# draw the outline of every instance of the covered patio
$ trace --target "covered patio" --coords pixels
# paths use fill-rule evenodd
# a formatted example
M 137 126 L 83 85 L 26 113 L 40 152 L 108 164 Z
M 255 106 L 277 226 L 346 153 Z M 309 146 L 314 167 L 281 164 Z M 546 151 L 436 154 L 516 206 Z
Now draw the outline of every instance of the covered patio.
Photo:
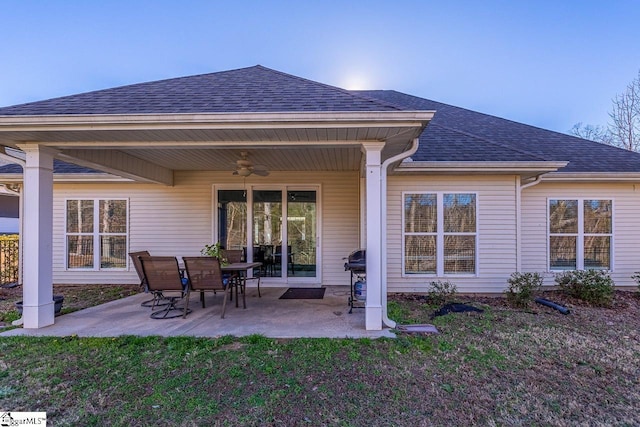
M 272 338 L 369 338 L 392 337 L 396 336 L 387 329 L 375 331 L 365 329 L 365 311 L 356 309 L 350 314 L 347 302 L 349 286 L 333 286 L 327 288 L 323 299 L 278 299 L 287 289 L 274 287 L 260 289 L 262 296 L 258 298 L 256 288 L 248 288 L 246 298 L 247 308 L 243 310 L 241 302 L 237 309 L 234 303 L 228 302 L 224 320 L 220 318 L 222 294 L 206 294 L 206 308 L 202 309 L 198 293 L 192 293 L 189 306 L 193 310 L 186 318 L 150 319 L 151 309 L 139 306 L 141 302 L 149 298 L 149 294 L 140 294 L 57 317 L 54 324 L 36 329 L 22 328 L 10 330 L 0 334 L 4 336 L 16 335 L 41 336 L 115 337 L 125 335 L 148 336 L 192 336 L 196 337 L 243 336 L 257 334 Z
M 101 269 L 97 261 L 86 268 L 77 268 L 58 254 L 66 248 L 65 224 L 53 225 L 64 198 L 54 191 L 54 159 L 97 170 L 121 181 L 101 188 L 108 199 L 130 199 L 126 251 L 147 250 L 183 255 L 196 255 L 203 244 L 218 241 L 219 230 L 213 212 L 218 209 L 213 192 L 226 188 L 247 193 L 247 183 L 261 196 L 275 189 L 286 196 L 291 185 L 298 184 L 294 191 L 315 191 L 325 214 L 317 219 L 315 246 L 318 268 L 315 285 L 346 283 L 346 275 L 339 271 L 342 257 L 358 247 L 367 249 L 367 271 L 368 295 L 363 328 L 375 331 L 394 324 L 386 317 L 386 178 L 388 170 L 418 150 L 418 138 L 435 113 L 404 108 L 257 66 L 245 69 L 122 87 L 1 109 L 0 114 L 0 145 L 18 151 L 23 170 L 24 328 L 41 329 L 53 324 L 52 283 L 63 280 L 125 280 L 126 269 Z M 356 204 L 343 208 L 339 186 L 329 187 L 324 181 L 344 182 L 342 174 L 351 174 Z M 271 174 L 266 180 L 244 166 L 247 152 Z M 183 213 L 201 201 L 210 201 L 207 212 L 189 218 Z M 79 184 L 65 189 L 79 200 L 91 198 L 97 187 L 88 188 L 80 195 Z M 247 221 L 247 259 L 254 259 L 250 214 Z M 354 216 L 346 233 L 337 226 L 345 211 Z M 152 205 L 147 196 L 164 191 L 164 204 Z M 162 216 L 154 230 L 147 228 L 148 218 Z M 191 224 L 189 230 L 178 231 L 183 224 Z M 147 211 L 147 219 L 134 216 Z M 174 233 L 164 240 L 154 237 Z

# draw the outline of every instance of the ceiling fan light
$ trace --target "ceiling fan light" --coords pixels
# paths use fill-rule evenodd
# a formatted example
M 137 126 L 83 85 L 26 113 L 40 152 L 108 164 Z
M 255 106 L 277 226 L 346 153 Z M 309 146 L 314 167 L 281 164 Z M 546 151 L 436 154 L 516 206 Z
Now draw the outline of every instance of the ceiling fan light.
M 241 176 L 246 177 L 252 174 L 252 171 L 248 168 L 241 168 L 237 170 L 237 174 Z

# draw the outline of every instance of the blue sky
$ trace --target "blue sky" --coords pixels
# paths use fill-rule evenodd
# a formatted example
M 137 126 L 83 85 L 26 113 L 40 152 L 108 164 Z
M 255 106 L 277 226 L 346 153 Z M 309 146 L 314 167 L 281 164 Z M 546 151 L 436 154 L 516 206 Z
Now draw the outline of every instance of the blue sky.
M 4 106 L 145 81 L 239 68 L 258 64 L 317 81 L 347 88 L 392 89 L 566 133 L 575 122 L 606 124 L 612 98 L 634 79 L 640 70 L 640 2 L 636 0 L 589 1 L 558 0 L 520 1 L 444 1 L 328 1 L 213 1 L 146 1 L 4 0 L 0 2 L 0 106 Z

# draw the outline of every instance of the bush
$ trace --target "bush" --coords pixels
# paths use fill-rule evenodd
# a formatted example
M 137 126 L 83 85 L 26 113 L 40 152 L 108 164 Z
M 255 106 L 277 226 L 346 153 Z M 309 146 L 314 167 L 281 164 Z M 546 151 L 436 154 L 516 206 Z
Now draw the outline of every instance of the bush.
M 457 289 L 456 285 L 451 282 L 447 281 L 438 281 L 430 281 L 428 294 L 430 298 L 434 303 L 439 304 L 444 304 L 450 302 L 454 300 L 457 294 Z
M 609 274 L 604 271 L 596 270 L 576 270 L 562 273 L 556 275 L 555 280 L 561 290 L 569 295 L 588 302 L 598 306 L 610 306 L 614 298 L 615 285 Z
M 504 292 L 508 301 L 513 305 L 519 307 L 526 307 L 533 299 L 536 293 L 541 289 L 543 281 L 542 275 L 538 273 L 527 273 L 513 272 L 508 280 L 508 287 Z

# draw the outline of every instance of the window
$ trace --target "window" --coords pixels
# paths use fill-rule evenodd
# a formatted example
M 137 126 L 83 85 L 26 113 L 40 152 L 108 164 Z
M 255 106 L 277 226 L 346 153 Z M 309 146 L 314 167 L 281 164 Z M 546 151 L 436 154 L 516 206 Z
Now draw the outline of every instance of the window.
M 128 235 L 127 213 L 128 209 L 127 200 L 107 200 L 90 199 L 86 200 L 66 200 L 66 241 L 67 269 L 86 269 L 90 270 L 107 269 L 122 269 L 126 268 L 127 245 Z
M 565 200 L 549 199 L 549 260 L 550 270 L 600 269 L 611 270 L 612 228 L 612 200 L 573 199 Z
M 471 193 L 414 193 L 404 195 L 403 254 L 405 274 L 432 274 L 436 275 L 453 274 L 476 274 L 477 237 L 476 212 L 476 195 Z

